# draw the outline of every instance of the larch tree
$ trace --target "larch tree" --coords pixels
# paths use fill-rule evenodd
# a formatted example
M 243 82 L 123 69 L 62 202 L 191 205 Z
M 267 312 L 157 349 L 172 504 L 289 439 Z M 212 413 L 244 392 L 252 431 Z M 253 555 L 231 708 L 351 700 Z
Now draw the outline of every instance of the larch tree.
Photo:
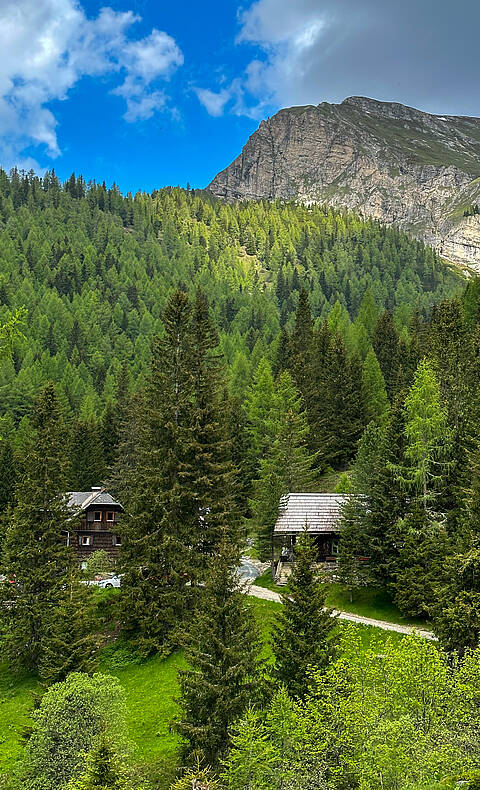
M 415 500 L 429 517 L 435 517 L 434 504 L 438 494 L 438 490 L 446 471 L 448 459 L 449 432 L 447 426 L 447 414 L 441 398 L 440 387 L 432 365 L 428 360 L 424 359 L 419 365 L 415 374 L 413 383 L 405 400 L 405 467 L 398 469 L 399 477 Z
M 385 385 L 385 381 L 379 364 L 374 351 L 371 347 L 363 364 L 362 375 L 362 383 L 363 395 L 365 406 L 365 415 L 367 422 L 372 420 L 379 422 L 382 420 L 388 408 L 388 400 Z
M 269 432 L 269 419 L 274 389 L 274 380 L 270 363 L 263 357 L 259 363 L 254 375 L 252 384 L 247 391 L 244 405 L 247 418 L 246 431 L 249 443 L 249 449 L 248 458 L 251 477 L 255 477 L 261 460 L 264 456 L 271 439 Z
M 448 550 L 449 539 L 446 531 L 445 516 L 438 508 L 439 494 L 444 483 L 449 461 L 450 438 L 445 407 L 442 402 L 439 384 L 430 361 L 422 360 L 414 376 L 414 380 L 405 400 L 405 432 L 404 466 L 397 469 L 397 476 L 409 495 L 407 513 L 398 523 L 399 562 L 395 582 L 395 599 L 402 611 L 412 615 L 428 615 L 435 600 L 435 586 L 441 579 L 443 559 Z

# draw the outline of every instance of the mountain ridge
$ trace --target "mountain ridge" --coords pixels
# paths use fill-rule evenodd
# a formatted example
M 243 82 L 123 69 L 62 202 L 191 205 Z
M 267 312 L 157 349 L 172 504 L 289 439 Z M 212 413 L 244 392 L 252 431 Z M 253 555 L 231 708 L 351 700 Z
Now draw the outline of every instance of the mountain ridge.
M 434 247 L 440 255 L 453 262 L 480 269 L 480 215 L 464 216 L 471 206 L 480 201 L 480 118 L 468 116 L 433 115 L 396 102 L 383 102 L 355 95 L 338 104 L 324 103 L 283 109 L 262 122 L 248 140 L 239 156 L 213 179 L 208 188 L 215 196 L 231 201 L 250 199 L 274 199 L 324 202 L 336 207 L 345 207 L 361 214 L 401 228 Z

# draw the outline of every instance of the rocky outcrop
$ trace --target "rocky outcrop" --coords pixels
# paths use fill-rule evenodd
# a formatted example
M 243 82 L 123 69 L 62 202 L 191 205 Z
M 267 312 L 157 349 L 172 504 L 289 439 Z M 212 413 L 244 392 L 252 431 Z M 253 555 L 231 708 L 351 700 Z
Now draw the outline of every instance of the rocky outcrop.
M 229 201 L 251 199 L 296 199 L 306 202 L 325 202 L 338 207 L 345 207 L 408 231 L 434 246 L 442 256 L 452 261 L 480 269 L 480 216 L 464 216 L 465 209 L 480 201 L 480 118 L 431 115 L 399 104 L 380 102 L 361 97 L 352 97 L 337 105 L 323 103 L 317 106 L 296 107 L 282 110 L 259 126 L 234 162 L 214 178 L 209 188 L 212 193 Z

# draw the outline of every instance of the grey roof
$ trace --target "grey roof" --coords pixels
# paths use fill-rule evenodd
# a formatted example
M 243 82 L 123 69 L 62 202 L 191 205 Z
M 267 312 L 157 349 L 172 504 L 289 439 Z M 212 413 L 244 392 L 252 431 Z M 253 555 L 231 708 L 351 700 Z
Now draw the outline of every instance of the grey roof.
M 279 515 L 274 530 L 274 534 L 285 534 L 298 533 L 304 530 L 306 522 L 308 526 L 308 532 L 313 534 L 339 531 L 339 521 L 341 517 L 341 507 L 350 497 L 344 494 L 316 493 L 290 493 L 281 501 Z
M 121 503 L 117 502 L 104 488 L 98 488 L 85 492 L 67 492 L 68 500 L 68 506 L 75 509 L 84 510 L 89 506 L 93 504 L 97 505 L 116 506 L 122 507 Z

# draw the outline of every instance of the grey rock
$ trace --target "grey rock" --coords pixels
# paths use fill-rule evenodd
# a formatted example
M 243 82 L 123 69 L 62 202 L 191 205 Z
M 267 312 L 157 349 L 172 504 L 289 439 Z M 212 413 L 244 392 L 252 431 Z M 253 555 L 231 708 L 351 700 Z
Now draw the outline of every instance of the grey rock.
M 349 209 L 403 229 L 435 247 L 441 256 L 453 262 L 480 269 L 480 215 L 464 217 L 464 209 L 480 201 L 480 119 L 460 116 L 436 116 L 396 103 L 380 102 L 362 97 L 350 97 L 339 105 L 324 103 L 319 105 L 285 109 L 260 124 L 233 163 L 214 178 L 209 187 L 212 193 L 228 201 L 268 199 L 297 200 L 307 203 L 320 202 Z

